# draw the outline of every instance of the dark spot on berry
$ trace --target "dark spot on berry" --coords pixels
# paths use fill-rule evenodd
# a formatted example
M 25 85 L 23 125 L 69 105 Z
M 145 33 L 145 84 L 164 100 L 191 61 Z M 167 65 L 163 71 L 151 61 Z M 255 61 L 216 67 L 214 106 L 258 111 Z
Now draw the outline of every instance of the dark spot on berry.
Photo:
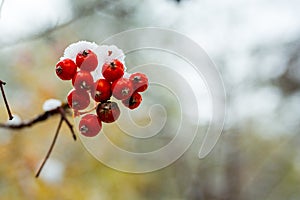
M 85 57 L 89 54 L 87 50 L 84 50 L 82 54 L 84 57 L 85 55 Z
M 134 82 L 138 83 L 139 81 L 140 83 L 141 77 L 140 76 L 136 76 L 133 78 Z
M 80 88 L 83 89 L 89 89 L 89 85 L 87 85 L 86 81 L 82 81 L 80 85 Z
M 129 105 L 132 106 L 136 103 L 136 102 L 135 98 L 131 97 L 130 96 Z
M 116 66 L 114 62 L 112 62 L 111 61 L 110 66 L 113 70 L 114 68 L 115 70 Z
M 85 133 L 87 133 L 89 129 L 88 128 L 86 125 L 84 125 L 80 127 L 80 132 Z
M 95 97 L 100 97 L 101 96 L 101 92 L 99 91 L 97 91 L 95 95 Z
M 62 72 L 63 71 L 61 66 L 58 66 L 56 69 L 57 74 L 61 74 Z
M 74 108 L 78 106 L 79 106 L 79 102 L 77 101 L 72 101 L 72 107 L 74 107 Z
M 128 88 L 124 88 L 121 92 L 123 96 L 125 96 L 129 94 L 130 89 Z

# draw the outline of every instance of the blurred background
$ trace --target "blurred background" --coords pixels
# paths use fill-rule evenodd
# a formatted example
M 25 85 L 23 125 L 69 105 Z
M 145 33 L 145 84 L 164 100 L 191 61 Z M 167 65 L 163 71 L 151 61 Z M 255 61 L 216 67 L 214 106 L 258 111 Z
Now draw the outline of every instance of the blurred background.
M 27 0 L 2 0 L 0 14 L 0 79 L 6 82 L 5 90 L 13 112 L 25 120 L 43 112 L 42 107 L 45 100 L 52 98 L 64 100 L 71 86 L 57 79 L 54 72 L 54 66 L 68 45 L 79 40 L 87 40 L 99 43 L 111 35 L 130 29 L 150 26 L 168 28 L 184 34 L 192 39 L 204 48 L 216 65 L 222 76 L 227 91 L 227 114 L 223 134 L 213 151 L 205 159 L 199 160 L 197 156 L 201 137 L 197 138 L 186 153 L 172 165 L 155 172 L 137 175 L 119 172 L 109 168 L 97 161 L 83 146 L 80 141 L 73 142 L 66 125 L 62 130 L 52 155 L 38 180 L 34 175 L 49 147 L 59 119 L 55 117 L 29 128 L 18 130 L 0 129 L 0 199 L 150 199 L 229 200 L 242 199 L 295 200 L 300 198 L 300 156 L 299 152 L 300 130 L 300 0 L 254 0 L 250 1 L 234 0 L 134 0 L 130 1 L 120 0 L 111 1 L 101 0 L 72 1 L 68 0 Z M 0 105 L 0 122 L 8 121 L 3 101 Z M 205 129 L 207 125 L 203 122 L 199 129 Z M 169 110 L 174 110 L 171 103 Z

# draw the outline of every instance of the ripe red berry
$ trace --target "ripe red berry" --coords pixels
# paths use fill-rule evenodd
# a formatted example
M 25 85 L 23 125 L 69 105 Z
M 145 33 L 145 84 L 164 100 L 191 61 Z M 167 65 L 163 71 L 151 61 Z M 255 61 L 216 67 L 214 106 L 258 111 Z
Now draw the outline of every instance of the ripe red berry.
M 132 83 L 126 78 L 121 78 L 113 82 L 112 87 L 112 93 L 115 98 L 119 100 L 121 100 L 128 99 L 132 94 L 134 90 L 133 89 Z
M 105 103 L 98 104 L 96 111 L 97 114 L 101 121 L 105 122 L 106 123 L 111 123 L 115 121 L 119 118 L 120 114 L 120 110 L 117 104 L 118 103 L 107 101 L 109 102 L 103 102 Z
M 90 99 L 88 93 L 85 91 L 81 91 L 74 89 L 70 91 L 67 97 L 68 102 L 69 106 L 75 110 L 75 111 L 80 110 L 87 108 L 90 103 Z
M 93 77 L 92 76 L 89 72 L 85 71 L 78 71 L 75 75 L 72 80 L 72 83 L 75 89 L 82 90 L 89 90 L 93 89 L 94 83 Z
M 140 105 L 142 101 L 142 96 L 138 93 L 136 92 L 135 91 L 129 99 L 122 100 L 122 103 L 127 107 L 131 109 L 135 109 L 136 108 Z
M 148 87 L 148 79 L 146 75 L 142 73 L 134 73 L 129 77 L 131 78 L 129 78 L 133 85 L 133 87 L 136 92 L 141 92 L 145 91 Z
M 97 102 L 104 102 L 110 99 L 111 95 L 112 95 L 111 90 L 111 86 L 110 82 L 109 82 L 105 79 L 99 79 L 95 84 L 94 88 L 91 92 L 91 95 L 93 99 Z
M 97 68 L 98 62 L 97 56 L 93 51 L 89 50 L 84 50 L 83 52 L 79 52 L 76 57 L 76 63 L 81 70 L 88 71 L 93 71 Z
M 77 66 L 74 62 L 73 60 L 69 59 L 64 59 L 56 64 L 56 73 L 59 78 L 63 80 L 71 80 L 74 76 L 75 75 L 77 70 Z
M 101 130 L 102 126 L 102 122 L 100 120 L 97 115 L 92 114 L 88 114 L 84 116 L 83 116 L 80 121 L 79 124 L 79 130 L 82 135 L 89 137 L 93 137 L 97 135 Z
M 124 68 L 123 63 L 116 59 L 111 62 L 105 63 L 104 63 L 102 67 L 102 74 L 105 79 L 106 79 L 110 82 L 112 82 L 120 78 L 124 75 Z

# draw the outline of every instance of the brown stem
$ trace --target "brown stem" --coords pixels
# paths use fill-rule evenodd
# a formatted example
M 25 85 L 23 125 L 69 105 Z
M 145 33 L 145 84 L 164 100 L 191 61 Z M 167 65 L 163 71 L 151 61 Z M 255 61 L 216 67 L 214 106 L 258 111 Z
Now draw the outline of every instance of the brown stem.
M 60 108 L 64 110 L 65 114 L 67 110 L 70 109 L 70 108 L 67 103 L 63 103 L 63 105 L 58 108 L 53 109 L 45 112 L 29 120 L 24 121 L 20 122 L 22 123 L 16 124 L 0 123 L 0 128 L 13 129 L 22 129 L 28 127 L 30 127 L 38 123 L 45 121 L 49 118 L 55 115 L 60 114 L 61 114 L 59 110 Z
M 1 80 L 0 81 L 0 85 L 1 91 L 5 104 L 8 114 L 9 118 L 10 121 L 11 119 L 12 121 L 13 117 L 11 113 L 7 99 L 4 91 L 3 85 L 7 84 Z
M 72 136 L 75 142 L 77 139 L 77 138 L 73 128 L 73 126 L 67 118 L 65 114 L 65 110 L 61 107 L 58 108 L 61 115 L 61 116 L 68 126 L 71 132 Z
M 60 129 L 63 121 L 65 120 L 63 119 L 65 118 L 61 117 L 59 123 L 55 134 L 53 140 L 49 149 L 39 169 L 37 172 L 35 177 L 38 178 L 43 168 L 51 153 L 56 142 L 58 135 Z

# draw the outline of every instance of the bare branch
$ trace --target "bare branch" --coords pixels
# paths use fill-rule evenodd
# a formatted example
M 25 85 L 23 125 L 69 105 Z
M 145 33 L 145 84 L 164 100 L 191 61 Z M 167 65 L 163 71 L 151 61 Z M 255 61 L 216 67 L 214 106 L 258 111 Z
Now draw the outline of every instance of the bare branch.
M 13 129 L 20 129 L 28 127 L 30 127 L 36 124 L 47 120 L 48 118 L 61 113 L 60 109 L 67 110 L 69 109 L 69 107 L 67 103 L 65 103 L 61 105 L 63 106 L 58 107 L 58 108 L 47 111 L 37 116 L 32 119 L 25 121 L 22 122 L 16 125 L 15 124 L 1 123 L 0 124 L 0 128 Z
M 7 84 L 1 80 L 0 81 L 0 85 L 1 91 L 5 104 L 8 114 L 9 118 L 10 121 L 11 119 L 12 121 L 13 117 L 10 110 L 6 96 L 4 90 L 3 85 Z
M 38 171 L 37 172 L 35 177 L 38 178 L 46 162 L 50 156 L 51 153 L 53 149 L 57 139 L 58 135 L 59 132 L 63 121 L 64 120 L 62 116 L 61 116 L 57 129 L 52 142 L 48 151 Z
M 36 178 L 38 178 L 41 172 L 53 149 L 57 139 L 62 123 L 65 122 L 68 126 L 72 134 L 74 140 L 78 139 L 77 138 L 75 133 L 73 129 L 73 126 L 67 118 L 66 116 L 66 112 L 70 109 L 69 105 L 67 103 L 63 103 L 60 107 L 47 111 L 37 116 L 30 120 L 21 122 L 21 123 L 17 125 L 5 123 L 0 123 L 0 128 L 13 129 L 20 129 L 33 126 L 34 125 L 41 122 L 45 121 L 51 117 L 60 114 L 61 117 L 53 140 L 49 149 L 39 169 L 36 174 Z
M 76 141 L 77 138 L 75 133 L 73 129 L 73 126 L 69 121 L 66 116 L 65 110 L 61 107 L 58 108 L 61 115 L 61 116 L 68 126 L 70 130 L 74 140 Z

